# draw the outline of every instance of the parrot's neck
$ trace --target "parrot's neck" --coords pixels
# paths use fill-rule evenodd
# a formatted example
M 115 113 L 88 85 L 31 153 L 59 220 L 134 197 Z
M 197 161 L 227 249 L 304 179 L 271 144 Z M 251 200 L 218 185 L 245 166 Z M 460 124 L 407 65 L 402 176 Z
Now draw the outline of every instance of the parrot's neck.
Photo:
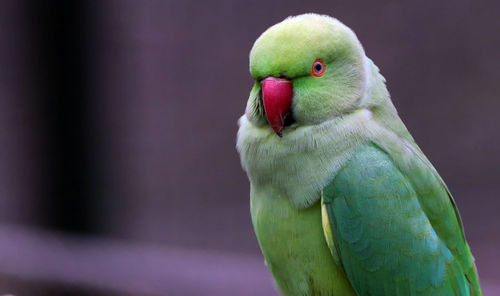
M 237 147 L 240 154 L 242 165 L 251 180 L 253 190 L 274 192 L 287 197 L 298 207 L 306 207 L 312 204 L 320 198 L 320 191 L 336 174 L 354 152 L 358 146 L 368 140 L 360 131 L 371 119 L 372 113 L 367 110 L 359 110 L 342 118 L 336 118 L 318 125 L 300 127 L 280 138 L 269 127 L 257 127 L 249 122 L 246 116 L 242 116 L 239 121 L 240 128 L 238 134 Z

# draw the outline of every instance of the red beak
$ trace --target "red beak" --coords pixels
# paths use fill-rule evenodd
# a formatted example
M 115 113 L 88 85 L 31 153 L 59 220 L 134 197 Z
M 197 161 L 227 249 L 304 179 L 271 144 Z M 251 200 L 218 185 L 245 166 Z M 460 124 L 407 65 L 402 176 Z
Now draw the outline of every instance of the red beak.
M 266 77 L 261 83 L 265 113 L 268 123 L 277 134 L 281 137 L 285 119 L 289 112 L 292 101 L 293 91 L 293 86 L 290 80 L 271 77 Z

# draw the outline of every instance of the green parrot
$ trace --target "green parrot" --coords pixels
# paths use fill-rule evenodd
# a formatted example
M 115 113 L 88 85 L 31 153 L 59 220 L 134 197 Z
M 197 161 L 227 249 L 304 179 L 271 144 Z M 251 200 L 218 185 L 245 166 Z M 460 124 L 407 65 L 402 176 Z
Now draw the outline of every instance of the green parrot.
M 465 238 L 459 214 L 450 192 L 437 172 L 419 148 L 399 117 L 378 68 L 367 56 L 353 31 L 336 19 L 324 15 L 305 14 L 288 18 L 266 30 L 255 42 L 250 54 L 250 72 L 255 81 L 248 100 L 245 113 L 239 120 L 237 143 L 242 165 L 250 180 L 250 207 L 253 226 L 268 267 L 283 295 L 357 295 L 361 296 L 398 295 L 482 295 L 473 258 Z

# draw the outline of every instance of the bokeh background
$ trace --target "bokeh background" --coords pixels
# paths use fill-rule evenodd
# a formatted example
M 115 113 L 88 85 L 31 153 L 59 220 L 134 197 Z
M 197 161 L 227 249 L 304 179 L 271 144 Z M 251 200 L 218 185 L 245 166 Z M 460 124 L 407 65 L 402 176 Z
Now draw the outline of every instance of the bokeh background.
M 31 295 L 277 295 L 253 234 L 249 212 L 249 185 L 235 149 L 236 121 L 243 112 L 252 83 L 248 70 L 248 53 L 255 39 L 268 27 L 289 16 L 311 11 L 336 16 L 356 32 L 370 58 L 381 68 L 398 111 L 419 144 L 441 174 L 455 196 L 477 264 L 486 295 L 500 295 L 498 248 L 500 244 L 499 190 L 500 162 L 500 1 L 459 0 L 455 1 L 317 1 L 127 1 L 0 1 L 0 294 Z

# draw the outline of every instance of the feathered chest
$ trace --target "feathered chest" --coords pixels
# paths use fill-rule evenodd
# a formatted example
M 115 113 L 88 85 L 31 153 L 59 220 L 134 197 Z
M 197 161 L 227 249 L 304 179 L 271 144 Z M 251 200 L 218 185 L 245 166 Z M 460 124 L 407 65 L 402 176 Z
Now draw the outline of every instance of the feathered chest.
M 318 125 L 294 128 L 289 131 L 285 130 L 282 138 L 275 135 L 269 127 L 257 127 L 251 124 L 244 116 L 240 118 L 237 145 L 243 167 L 246 171 L 254 188 L 264 190 L 268 187 L 288 197 L 295 206 L 302 208 L 309 206 L 320 198 L 320 191 L 328 183 L 351 156 L 359 145 L 369 140 L 368 135 L 361 131 L 366 130 L 366 115 L 361 112 L 356 112 L 342 118 L 336 118 Z

